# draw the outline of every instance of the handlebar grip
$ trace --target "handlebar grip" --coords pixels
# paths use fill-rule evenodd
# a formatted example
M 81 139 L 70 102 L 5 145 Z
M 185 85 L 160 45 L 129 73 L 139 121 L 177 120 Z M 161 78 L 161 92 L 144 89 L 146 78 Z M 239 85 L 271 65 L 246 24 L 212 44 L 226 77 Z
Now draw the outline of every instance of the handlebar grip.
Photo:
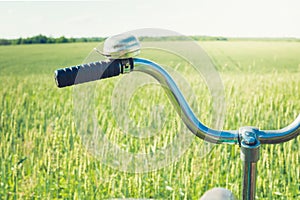
M 64 87 L 91 81 L 117 76 L 125 71 L 133 71 L 133 62 L 132 57 L 128 59 L 119 59 L 103 61 L 94 62 L 66 68 L 55 70 L 55 78 L 57 86 L 61 88 Z

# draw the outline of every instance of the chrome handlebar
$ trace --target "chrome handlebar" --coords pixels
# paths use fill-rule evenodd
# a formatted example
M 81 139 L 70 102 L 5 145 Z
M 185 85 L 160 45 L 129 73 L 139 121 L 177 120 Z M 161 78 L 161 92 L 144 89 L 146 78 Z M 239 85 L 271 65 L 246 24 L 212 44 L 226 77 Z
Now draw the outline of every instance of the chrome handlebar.
M 68 68 L 60 69 L 55 71 L 55 79 L 58 87 L 63 87 L 91 81 L 112 77 L 124 73 L 128 73 L 131 71 L 136 71 L 145 73 L 155 78 L 163 87 L 178 114 L 191 132 L 198 137 L 208 142 L 220 144 L 220 143 L 237 144 L 241 147 L 241 158 L 244 164 L 243 187 L 243 193 L 242 195 L 244 200 L 251 200 L 255 199 L 256 171 L 256 165 L 259 158 L 259 154 L 260 144 L 275 144 L 285 142 L 297 137 L 300 132 L 300 113 L 293 123 L 282 129 L 278 130 L 260 130 L 254 127 L 242 127 L 238 130 L 214 130 L 204 125 L 195 115 L 182 94 L 180 90 L 170 75 L 160 65 L 148 60 L 140 58 L 132 58 L 140 52 L 140 45 L 138 39 L 134 36 L 125 34 L 109 37 L 105 42 L 103 52 L 96 49 L 97 52 L 111 59 L 104 62 L 97 62 L 85 64 Z
M 140 58 L 133 58 L 134 66 L 133 71 L 137 71 L 145 73 L 153 77 L 162 85 L 166 92 L 177 112 L 185 124 L 193 134 L 202 139 L 209 142 L 213 143 L 217 143 L 240 144 L 241 138 L 241 134 L 239 130 L 230 130 L 226 131 L 216 130 L 210 128 L 206 126 L 199 120 L 197 118 L 188 104 L 181 92 L 172 78 L 167 71 L 163 69 L 160 65 L 148 60 Z M 297 137 L 300 132 L 300 113 L 295 121 L 286 127 L 282 129 L 278 130 L 257 130 L 256 132 L 257 138 L 261 144 L 275 144 L 285 142 Z
M 140 44 L 137 38 L 130 34 L 121 34 L 107 38 L 104 44 L 103 53 L 97 49 L 94 50 L 110 59 L 107 61 L 90 63 L 57 70 L 55 72 L 55 79 L 58 87 L 63 87 L 86 82 L 101 79 L 117 76 L 122 73 L 127 73 L 131 71 L 139 71 L 148 74 L 153 77 L 162 85 L 180 117 L 191 132 L 198 137 L 212 143 L 222 143 L 237 144 L 241 145 L 243 139 L 258 140 L 262 144 L 272 144 L 281 143 L 292 139 L 298 136 L 300 131 L 300 113 L 292 124 L 280 130 L 262 130 L 252 127 L 243 127 L 238 130 L 221 131 L 212 129 L 204 125 L 195 115 L 171 76 L 159 65 L 151 61 L 140 58 L 132 58 L 140 53 Z M 252 132 L 252 139 L 247 136 L 248 132 Z

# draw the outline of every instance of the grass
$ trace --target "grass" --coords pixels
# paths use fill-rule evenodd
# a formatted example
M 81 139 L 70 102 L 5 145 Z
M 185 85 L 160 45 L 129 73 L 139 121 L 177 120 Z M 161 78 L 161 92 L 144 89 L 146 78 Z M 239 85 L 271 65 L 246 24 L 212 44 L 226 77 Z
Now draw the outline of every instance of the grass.
M 77 128 L 74 116 L 74 88 L 57 89 L 53 79 L 53 71 L 62 66 L 69 66 L 81 63 L 96 44 L 87 43 L 81 44 L 32 45 L 25 46 L 0 46 L 0 199 L 81 199 L 138 198 L 171 199 L 197 199 L 207 190 L 213 187 L 225 187 L 233 191 L 235 195 L 240 196 L 242 176 L 239 147 L 228 145 L 216 145 L 208 156 L 202 156 L 203 142 L 198 139 L 194 139 L 189 149 L 176 161 L 161 169 L 145 173 L 128 173 L 119 171 L 104 164 L 95 156 L 86 150 Z M 300 43 L 290 42 L 236 41 L 238 42 L 206 42 L 200 43 L 211 57 L 219 71 L 223 81 L 227 108 L 224 129 L 235 129 L 247 125 L 257 126 L 263 129 L 277 129 L 286 126 L 300 113 L 300 56 Z M 122 134 L 114 115 L 110 111 L 111 107 L 109 103 L 115 87 L 122 78 L 117 77 L 84 85 L 95 88 L 95 108 L 97 112 L 97 122 L 112 142 L 117 144 L 123 149 L 130 152 L 155 152 L 158 148 L 163 147 L 174 140 L 174 134 L 181 126 L 179 118 L 173 110 L 162 89 L 154 85 L 138 89 L 130 101 L 128 113 L 135 123 L 142 127 L 153 126 L 155 118 L 150 111 L 157 105 L 162 105 L 164 109 L 161 113 L 164 117 L 164 125 L 157 134 L 150 138 L 140 139 Z M 298 138 L 283 144 L 262 146 L 260 159 L 258 163 L 257 199 L 297 199 L 300 195 L 299 143 Z M 181 65 L 177 65 L 178 58 L 149 51 L 144 56 L 174 68 L 180 68 L 194 92 L 196 104 L 191 104 L 197 115 L 206 124 L 211 124 L 211 98 L 203 80 L 198 79 L 186 66 L 185 62 L 179 59 Z

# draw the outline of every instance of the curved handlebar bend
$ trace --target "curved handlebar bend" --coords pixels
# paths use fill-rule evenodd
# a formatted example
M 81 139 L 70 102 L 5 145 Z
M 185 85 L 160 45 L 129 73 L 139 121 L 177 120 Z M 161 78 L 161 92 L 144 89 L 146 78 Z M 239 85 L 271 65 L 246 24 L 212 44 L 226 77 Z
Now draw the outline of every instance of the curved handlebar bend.
M 197 118 L 186 101 L 173 79 L 170 76 L 164 69 L 157 64 L 148 60 L 143 59 L 139 58 L 134 58 L 134 67 L 133 71 L 138 71 L 143 72 L 152 76 L 162 85 L 175 108 L 177 112 L 191 132 L 201 139 L 208 141 L 212 143 L 223 143 L 238 144 L 238 131 L 222 131 L 211 129 L 207 127 L 197 119 Z
M 134 58 L 134 67 L 133 71 L 140 71 L 148 74 L 155 78 L 159 83 L 163 85 L 165 90 L 167 94 L 174 106 L 177 112 L 191 132 L 197 136 L 207 141 L 214 143 L 224 143 L 235 144 L 239 143 L 239 135 L 238 131 L 222 131 L 211 129 L 207 127 L 202 123 L 197 118 L 191 109 L 174 81 L 166 71 L 162 67 L 155 63 L 141 58 Z M 278 130 L 258 130 L 258 138 L 261 144 L 273 144 L 285 142 L 290 140 L 296 137 L 300 134 L 300 113 L 295 121 L 286 127 L 282 129 Z
M 299 134 L 300 136 L 300 113 L 297 118 L 289 125 L 279 130 L 261 130 L 259 136 L 259 141 L 263 144 L 273 144 L 282 143 L 290 140 L 297 137 Z

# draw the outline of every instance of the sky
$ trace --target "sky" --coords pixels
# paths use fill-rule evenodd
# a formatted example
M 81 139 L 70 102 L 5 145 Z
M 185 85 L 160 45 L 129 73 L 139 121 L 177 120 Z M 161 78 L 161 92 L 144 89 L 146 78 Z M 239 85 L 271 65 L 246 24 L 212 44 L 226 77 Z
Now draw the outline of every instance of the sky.
M 105 37 L 136 29 L 147 28 L 159 28 L 166 29 L 186 35 L 199 35 L 233 37 L 293 37 L 300 38 L 300 0 L 180 0 L 103 0 L 90 2 L 69 1 L 61 2 L 56 1 L 8 2 L 0 1 L 0 38 L 9 38 L 28 37 L 40 34 L 54 37 L 58 37 L 63 35 L 67 37 Z

